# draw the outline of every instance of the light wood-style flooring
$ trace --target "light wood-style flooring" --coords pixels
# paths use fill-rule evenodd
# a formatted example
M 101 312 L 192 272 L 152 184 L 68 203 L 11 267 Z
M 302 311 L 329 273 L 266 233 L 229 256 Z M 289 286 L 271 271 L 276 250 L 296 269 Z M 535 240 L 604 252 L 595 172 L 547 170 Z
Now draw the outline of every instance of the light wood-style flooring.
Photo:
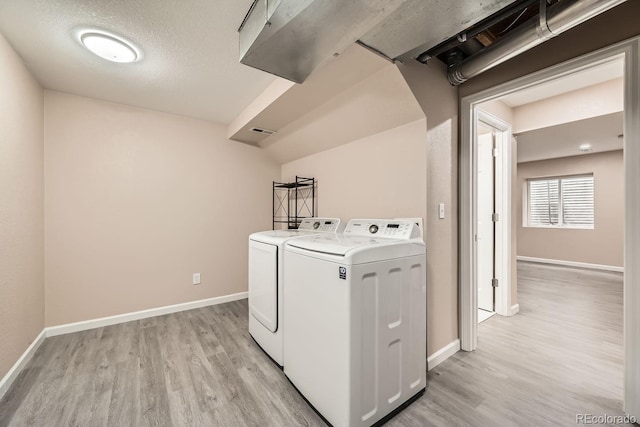
M 62 336 L 48 338 L 0 403 L 0 426 L 274 426 L 323 426 L 323 422 L 305 402 L 278 368 L 266 357 L 249 336 L 247 329 L 247 305 L 245 300 Z M 391 426 L 512 426 L 576 425 L 576 413 L 621 415 L 623 353 L 622 342 L 622 274 L 519 263 L 519 314 L 510 318 L 495 316 L 479 325 L 479 349 L 473 353 L 459 352 L 428 373 L 426 393 L 387 424 Z

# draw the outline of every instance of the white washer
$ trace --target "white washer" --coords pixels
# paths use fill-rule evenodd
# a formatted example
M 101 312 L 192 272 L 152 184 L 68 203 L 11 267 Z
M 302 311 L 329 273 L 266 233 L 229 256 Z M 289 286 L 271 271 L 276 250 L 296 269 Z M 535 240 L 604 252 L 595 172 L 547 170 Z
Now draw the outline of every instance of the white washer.
M 278 365 L 283 366 L 284 361 L 283 348 L 283 274 L 284 270 L 283 251 L 285 242 L 296 237 L 314 235 L 322 233 L 336 233 L 339 229 L 341 219 L 331 218 L 307 218 L 303 220 L 297 230 L 276 230 L 253 233 L 249 237 L 249 273 L 248 277 L 249 331 L 253 338 Z
M 304 237 L 287 242 L 285 246 L 285 281 L 287 285 L 284 291 L 285 325 L 284 347 L 287 361 L 283 371 L 301 393 L 329 423 L 336 427 L 349 426 L 368 426 L 392 416 L 424 391 L 426 383 L 426 250 L 418 228 L 413 222 L 404 220 L 350 220 L 342 235 L 324 235 Z

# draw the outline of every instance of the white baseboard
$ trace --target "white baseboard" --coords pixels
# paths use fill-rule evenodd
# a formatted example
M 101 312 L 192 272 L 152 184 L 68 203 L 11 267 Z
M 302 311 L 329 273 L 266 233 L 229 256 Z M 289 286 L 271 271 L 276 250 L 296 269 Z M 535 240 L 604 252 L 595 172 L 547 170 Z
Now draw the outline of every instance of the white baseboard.
M 519 311 L 519 304 L 514 304 L 516 305 L 512 305 L 510 309 L 509 316 L 512 316 L 518 313 Z
M 48 337 L 77 332 L 137 320 L 183 311 L 244 299 L 249 295 L 246 291 L 234 294 L 167 306 L 107 317 L 72 323 L 49 327 L 44 328 L 23 354 L 7 373 L 0 381 L 0 399 L 2 398 L 25 366 L 31 359 L 35 352 L 44 341 Z
M 587 263 L 570 261 L 549 259 L 540 258 L 523 256 L 517 256 L 517 261 L 522 261 L 540 263 L 559 265 L 589 269 L 601 270 L 617 272 L 624 272 L 624 267 L 606 265 Z
M 459 339 L 456 339 L 442 348 L 437 351 L 433 354 L 427 358 L 427 371 L 431 370 L 437 366 L 451 356 L 459 351 L 461 347 Z
M 22 355 L 0 381 L 0 400 L 1 400 L 27 363 L 31 360 L 36 351 L 44 341 L 46 337 L 46 331 L 43 329 L 34 340 Z
M 220 304 L 247 298 L 248 292 L 241 292 L 239 293 L 201 300 L 150 309 L 101 318 L 49 327 L 45 328 L 47 337 L 55 336 L 107 326 L 173 313 L 209 306 Z

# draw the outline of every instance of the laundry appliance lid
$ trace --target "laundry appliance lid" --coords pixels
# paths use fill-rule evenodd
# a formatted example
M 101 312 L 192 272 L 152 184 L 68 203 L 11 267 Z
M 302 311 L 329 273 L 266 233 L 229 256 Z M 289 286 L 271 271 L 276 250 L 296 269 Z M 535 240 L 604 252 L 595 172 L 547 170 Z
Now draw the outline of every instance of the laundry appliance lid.
M 278 245 L 290 239 L 295 238 L 302 236 L 306 236 L 318 234 L 318 231 L 300 230 L 271 230 L 269 231 L 257 232 L 250 235 L 249 240 L 271 244 Z
M 343 227 L 339 218 L 313 217 L 302 219 L 297 229 L 271 230 L 253 233 L 249 236 L 249 240 L 271 244 L 279 245 L 290 239 L 302 236 L 326 233 L 333 233 L 340 232 Z
M 399 239 L 362 236 L 328 235 L 303 236 L 286 243 L 285 250 L 305 255 L 329 259 L 344 264 L 356 264 L 380 261 L 417 255 L 422 255 L 426 253 L 424 242 L 419 239 L 403 240 Z

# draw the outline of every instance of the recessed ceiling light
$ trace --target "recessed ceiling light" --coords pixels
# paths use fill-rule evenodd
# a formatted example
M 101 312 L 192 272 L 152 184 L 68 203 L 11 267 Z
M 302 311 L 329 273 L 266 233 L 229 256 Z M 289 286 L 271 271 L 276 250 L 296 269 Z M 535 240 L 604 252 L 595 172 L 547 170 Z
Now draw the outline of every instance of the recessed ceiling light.
M 579 145 L 579 148 L 581 152 L 590 152 L 592 151 L 592 147 L 591 144 L 587 143 Z
M 89 30 L 80 34 L 80 40 L 83 46 L 99 57 L 113 62 L 122 63 L 130 63 L 138 60 L 140 56 L 137 50 L 131 44 L 116 36 L 96 31 Z

